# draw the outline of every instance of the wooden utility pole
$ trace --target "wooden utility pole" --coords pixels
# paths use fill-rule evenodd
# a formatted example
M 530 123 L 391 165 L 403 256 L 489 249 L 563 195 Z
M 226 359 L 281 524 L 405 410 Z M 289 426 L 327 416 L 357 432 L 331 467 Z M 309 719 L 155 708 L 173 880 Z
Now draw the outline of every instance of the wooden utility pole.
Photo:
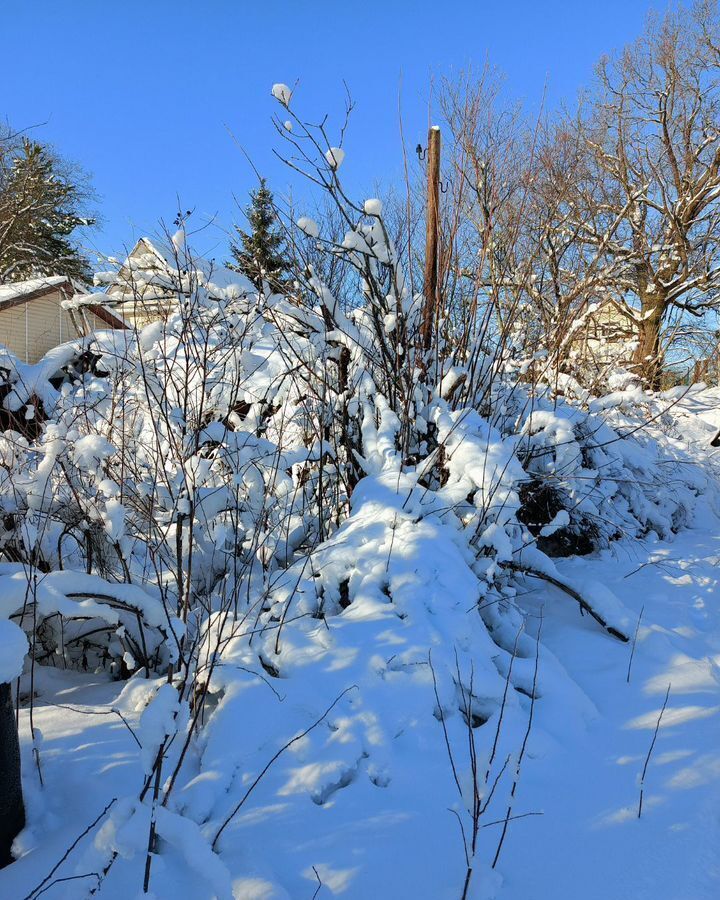
M 425 271 L 424 276 L 424 304 L 421 327 L 422 344 L 425 350 L 431 349 L 433 327 L 437 313 L 439 221 L 439 192 L 441 135 L 439 126 L 433 126 L 429 129 L 427 155 L 427 203 Z

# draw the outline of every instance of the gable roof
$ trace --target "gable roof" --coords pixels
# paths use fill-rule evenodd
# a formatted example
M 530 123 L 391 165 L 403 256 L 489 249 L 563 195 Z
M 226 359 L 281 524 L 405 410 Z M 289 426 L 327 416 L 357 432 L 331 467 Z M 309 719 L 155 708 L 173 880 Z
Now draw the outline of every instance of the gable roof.
M 65 301 L 75 298 L 74 307 L 84 306 L 111 328 L 126 328 L 127 324 L 103 305 L 97 302 L 105 294 L 92 294 L 85 291 L 79 290 L 71 278 L 67 276 L 48 276 L 0 285 L 0 312 L 18 306 L 28 303 L 36 299 L 58 291 L 65 295 Z
M 75 293 L 76 289 L 71 279 L 66 276 L 47 276 L 20 281 L 0 285 L 0 309 L 8 308 L 28 302 L 33 299 L 59 289 L 64 292 Z
M 98 272 L 95 276 L 95 285 L 105 285 L 107 303 L 121 303 L 129 299 L 147 302 L 166 301 L 174 298 L 186 275 L 184 252 L 142 236 L 116 271 Z M 246 277 L 239 273 L 230 270 L 215 261 L 193 256 L 187 262 L 212 296 L 254 294 L 257 290 Z

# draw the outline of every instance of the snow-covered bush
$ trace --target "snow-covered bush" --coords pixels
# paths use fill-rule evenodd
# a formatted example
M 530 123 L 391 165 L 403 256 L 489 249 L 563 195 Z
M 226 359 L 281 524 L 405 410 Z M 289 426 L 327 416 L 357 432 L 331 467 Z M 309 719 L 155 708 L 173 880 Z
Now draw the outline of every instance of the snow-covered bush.
M 278 129 L 294 146 L 304 137 L 303 153 L 348 226 L 341 242 L 321 238 L 322 229 L 306 216 L 298 220 L 300 239 L 345 262 L 357 286 L 356 303 L 341 305 L 310 264 L 297 272 L 293 290 L 282 295 L 217 278 L 192 254 L 182 231 L 170 238 L 178 270 L 164 269 L 162 293 L 177 298 L 168 316 L 138 331 L 109 332 L 58 349 L 32 370 L 6 358 L 3 409 L 34 423 L 35 433 L 6 432 L 1 449 L 2 547 L 6 557 L 49 578 L 59 571 L 82 572 L 114 584 L 142 586 L 164 612 L 165 622 L 118 621 L 127 641 L 117 639 L 116 621 L 95 627 L 93 667 L 102 659 L 120 673 L 179 660 L 188 667 L 207 618 L 221 612 L 272 618 L 278 596 L 314 617 L 341 611 L 354 601 L 354 579 L 331 576 L 336 566 L 316 563 L 371 483 L 404 485 L 404 508 L 414 508 L 416 524 L 429 515 L 448 526 L 491 592 L 511 590 L 530 548 L 540 556 L 590 552 L 621 534 L 667 536 L 687 522 L 702 479 L 659 447 L 624 408 L 634 389 L 608 401 L 563 399 L 540 379 L 528 380 L 502 336 L 487 330 L 468 335 L 465 322 L 442 321 L 428 350 L 418 338 L 423 297 L 412 292 L 401 256 L 389 235 L 380 200 L 352 203 L 338 181 L 340 150 L 289 110 L 286 95 L 278 98 L 295 127 Z M 54 660 L 67 643 L 48 616 L 65 625 L 67 606 L 43 616 L 35 658 Z M 287 595 L 288 573 L 298 566 L 314 578 L 316 599 Z M 89 626 L 76 626 L 69 644 L 80 647 Z M 147 279 L 136 270 L 128 289 L 141 290 Z
M 677 448 L 673 455 L 641 427 L 640 396 L 627 392 L 609 400 L 569 399 L 519 367 L 505 335 L 449 317 L 438 322 L 428 347 L 419 334 L 423 297 L 413 292 L 403 256 L 391 238 L 379 199 L 352 202 L 337 177 L 344 152 L 297 117 L 284 84 L 272 90 L 283 111 L 277 126 L 333 200 L 348 227 L 342 241 L 331 241 L 309 216 L 297 219 L 296 243 L 345 262 L 354 290 L 354 303 L 340 303 L 312 265 L 300 265 L 286 294 L 211 282 L 181 233 L 172 238 L 179 269 L 163 273 L 162 295 L 175 297 L 167 316 L 139 330 L 103 333 L 66 347 L 31 372 L 8 359 L 3 408 L 14 415 L 42 399 L 37 434 L 21 434 L 11 421 L 0 442 L 0 590 L 2 618 L 13 618 L 29 634 L 32 662 L 176 678 L 151 701 L 143 750 L 146 795 L 173 744 L 172 767 L 161 798 L 167 815 L 194 819 L 214 849 L 232 848 L 231 821 L 250 791 L 237 801 L 236 757 L 228 764 L 228 734 L 253 770 L 265 773 L 256 747 L 266 747 L 269 716 L 243 703 L 248 681 L 288 679 L 294 699 L 287 720 L 303 737 L 327 718 L 328 728 L 307 741 L 307 753 L 325 774 L 307 784 L 312 800 L 320 806 L 341 786 L 365 773 L 374 787 L 393 778 L 395 740 L 405 729 L 446 727 L 452 741 L 491 721 L 513 741 L 528 709 L 546 686 L 530 671 L 537 644 L 524 630 L 526 616 L 518 596 L 522 579 L 532 574 L 561 588 L 615 638 L 627 639 L 628 623 L 619 603 L 599 586 L 570 584 L 560 577 L 549 555 L 590 552 L 620 535 L 670 534 L 687 523 L 702 482 Z M 207 713 L 207 725 L 196 745 L 197 777 L 174 805 L 186 751 Z M 107 829 L 96 869 L 113 864 L 120 846 Z M 389 683 L 402 684 L 407 707 L 401 716 L 385 693 Z M 134 799 L 121 807 L 127 819 L 146 813 Z

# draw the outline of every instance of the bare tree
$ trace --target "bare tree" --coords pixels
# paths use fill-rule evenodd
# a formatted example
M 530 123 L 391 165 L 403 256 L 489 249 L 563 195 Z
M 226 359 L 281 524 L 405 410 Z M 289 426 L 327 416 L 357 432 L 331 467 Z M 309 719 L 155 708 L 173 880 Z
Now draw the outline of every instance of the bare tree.
M 573 226 L 577 229 L 579 244 L 600 253 L 604 264 L 620 270 L 613 286 L 614 298 L 634 318 L 639 336 L 634 363 L 648 385 L 657 388 L 662 365 L 661 330 L 673 308 L 697 316 L 719 303 L 720 172 L 720 43 L 716 3 L 702 2 L 692 9 L 668 13 L 662 20 L 650 19 L 644 35 L 615 58 L 603 60 L 598 67 L 599 87 L 575 121 L 564 124 L 576 139 L 584 164 L 584 179 L 575 179 Z
M 633 367 L 649 387 L 659 388 L 666 348 L 682 330 L 676 326 L 720 306 L 720 30 L 715 1 L 703 0 L 690 11 L 681 9 L 650 20 L 642 36 L 618 55 L 600 61 L 596 83 L 575 112 L 526 122 L 517 109 L 502 101 L 497 79 L 486 71 L 478 80 L 465 76 L 444 88 L 441 102 L 454 139 L 454 168 L 468 188 L 460 200 L 466 211 L 469 231 L 464 254 L 465 270 L 500 317 L 505 308 L 526 307 L 525 334 L 533 345 L 541 343 L 555 355 L 555 367 L 567 366 L 579 324 L 601 304 L 610 304 L 636 340 Z

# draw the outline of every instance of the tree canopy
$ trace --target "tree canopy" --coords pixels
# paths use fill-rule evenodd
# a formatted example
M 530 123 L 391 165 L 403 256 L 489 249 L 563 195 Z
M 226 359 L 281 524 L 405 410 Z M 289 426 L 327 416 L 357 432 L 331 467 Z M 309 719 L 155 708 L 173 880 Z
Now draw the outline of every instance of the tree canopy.
M 25 138 L 19 141 L 9 136 L 0 140 L 0 283 L 17 281 L 34 277 L 65 275 L 84 282 L 89 281 L 92 276 L 88 263 L 73 237 L 78 228 L 93 224 L 93 220 L 83 213 L 88 197 L 82 174 L 55 156 L 50 147 Z

